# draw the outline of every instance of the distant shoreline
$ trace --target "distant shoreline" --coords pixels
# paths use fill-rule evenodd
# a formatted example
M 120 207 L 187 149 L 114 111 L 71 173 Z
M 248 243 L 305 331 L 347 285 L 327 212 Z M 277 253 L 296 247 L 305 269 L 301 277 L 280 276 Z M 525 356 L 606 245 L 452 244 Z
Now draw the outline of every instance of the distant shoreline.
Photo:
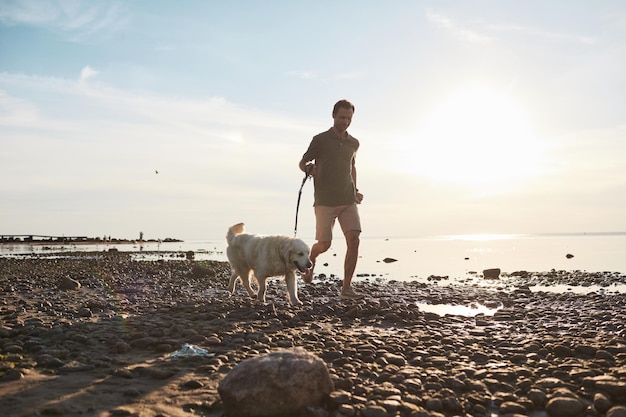
M 158 239 L 133 240 L 113 238 L 109 239 L 95 238 L 74 238 L 52 237 L 45 239 L 17 238 L 8 238 L 5 236 L 0 236 L 0 245 L 45 245 L 43 246 L 52 245 L 56 246 L 71 245 L 104 245 L 109 244 L 113 245 L 128 244 L 139 244 L 141 245 L 149 243 L 169 243 L 184 242 L 183 240 L 171 238 Z

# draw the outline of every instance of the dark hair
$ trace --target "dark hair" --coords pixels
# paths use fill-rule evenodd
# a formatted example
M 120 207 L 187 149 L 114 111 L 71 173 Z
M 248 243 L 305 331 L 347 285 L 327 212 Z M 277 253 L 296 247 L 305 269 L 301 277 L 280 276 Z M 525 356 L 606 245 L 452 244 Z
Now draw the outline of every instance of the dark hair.
M 355 106 L 350 102 L 347 100 L 344 99 L 340 100 L 334 105 L 332 115 L 334 117 L 339 109 L 339 108 L 343 108 L 350 109 L 354 112 L 355 110 Z

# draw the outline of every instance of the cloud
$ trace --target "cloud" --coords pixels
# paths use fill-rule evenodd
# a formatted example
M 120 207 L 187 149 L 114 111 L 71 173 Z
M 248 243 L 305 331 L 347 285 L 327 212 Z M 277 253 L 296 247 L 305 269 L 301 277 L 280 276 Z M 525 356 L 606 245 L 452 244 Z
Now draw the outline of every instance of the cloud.
M 92 68 L 88 65 L 81 70 L 80 77 L 80 81 L 83 82 L 91 78 L 93 78 L 98 75 L 98 71 Z
M 102 82 L 81 83 L 97 71 L 86 65 L 79 78 L 67 79 L 0 73 L 0 137 L 4 138 L 0 167 L 0 188 L 5 191 L 5 199 L 12 202 L 7 218 L 26 219 L 23 210 L 54 205 L 53 219 L 41 229 L 59 227 L 66 217 L 91 218 L 92 224 L 62 226 L 79 229 L 73 233 L 91 234 L 93 226 L 129 230 L 139 227 L 153 231 L 165 228 L 163 218 L 174 219 L 191 210 L 195 219 L 204 227 L 215 223 L 221 236 L 224 227 L 235 219 L 266 218 L 275 223 L 292 216 L 294 189 L 301 178 L 297 164 L 311 134 L 318 128 L 317 123 L 236 104 L 220 96 L 198 99 L 119 89 Z M 193 236 L 194 227 L 182 232 L 180 222 L 175 220 L 176 235 Z M 23 171 L 25 165 L 30 168 L 17 180 L 7 173 Z
M 102 128 L 107 130 L 110 138 L 118 138 L 123 142 L 124 137 L 143 138 L 153 135 L 169 140 L 174 137 L 180 143 L 202 143 L 205 147 L 225 141 L 236 143 L 240 141 L 261 143 L 269 141 L 276 144 L 289 143 L 294 134 L 306 136 L 317 128 L 313 122 L 266 112 L 262 110 L 236 104 L 218 96 L 201 99 L 174 98 L 146 92 L 118 89 L 104 83 L 89 83 L 84 81 L 94 78 L 99 71 L 85 65 L 78 80 L 0 73 L 0 110 L 6 109 L 0 121 L 0 128 L 11 126 L 27 126 L 33 131 L 65 133 L 71 136 L 83 128 L 87 131 L 99 130 L 93 127 L 102 124 Z M 63 101 L 63 106 L 49 105 Z M 53 96 L 54 100 L 40 98 Z M 233 141 L 234 136 L 240 140 Z
M 366 75 L 364 71 L 357 71 L 338 73 L 328 74 L 321 76 L 317 73 L 312 71 L 289 71 L 284 74 L 291 77 L 301 79 L 320 79 L 324 82 L 334 81 L 349 80 L 353 80 L 362 78 Z
M 9 0 L 3 2 L 0 12 L 0 21 L 8 25 L 25 25 L 42 27 L 52 30 L 60 30 L 69 34 L 72 41 L 79 41 L 85 36 L 100 33 L 112 33 L 128 24 L 128 18 L 122 7 L 116 3 L 107 2 L 75 1 L 62 0 L 54 2 L 31 0 Z
M 488 32 L 509 33 L 515 33 L 544 40 L 548 40 L 566 42 L 573 42 L 588 45 L 593 45 L 597 42 L 594 37 L 575 34 L 547 31 L 539 28 L 515 24 L 485 23 L 480 23 L 480 31 L 473 29 L 469 29 L 462 26 L 454 20 L 444 15 L 428 9 L 426 13 L 427 20 L 439 27 L 444 28 L 458 38 L 468 42 L 482 42 L 491 40 L 494 38 L 484 33 Z
M 491 38 L 477 32 L 476 31 L 461 27 L 453 20 L 441 14 L 435 12 L 431 10 L 427 10 L 426 13 L 427 20 L 442 28 L 446 29 L 456 37 L 464 41 L 471 42 L 482 42 L 489 41 Z
M 22 1 L 9 1 L 3 1 L 3 6 L 0 10 L 0 21 L 6 24 L 13 25 L 19 25 L 23 24 L 30 25 L 37 25 L 46 24 L 55 21 L 60 14 L 58 9 L 50 2 Z
M 354 72 L 349 72 L 339 73 L 332 76 L 333 81 L 334 80 L 351 80 L 363 78 L 365 76 L 365 72 L 361 71 L 352 71 Z
M 492 31 L 502 32 L 517 33 L 527 36 L 538 38 L 544 40 L 552 40 L 566 42 L 573 42 L 588 45 L 594 45 L 596 42 L 595 38 L 590 36 L 585 36 L 553 32 L 547 31 L 536 28 L 521 25 L 489 24 L 485 28 Z
M 23 99 L 11 96 L 6 91 L 0 90 L 0 126 L 27 126 L 33 123 L 38 117 L 38 109 L 34 105 Z
M 316 73 L 312 71 L 289 71 L 285 74 L 288 76 L 301 79 L 311 79 L 316 78 L 318 77 L 317 73 Z

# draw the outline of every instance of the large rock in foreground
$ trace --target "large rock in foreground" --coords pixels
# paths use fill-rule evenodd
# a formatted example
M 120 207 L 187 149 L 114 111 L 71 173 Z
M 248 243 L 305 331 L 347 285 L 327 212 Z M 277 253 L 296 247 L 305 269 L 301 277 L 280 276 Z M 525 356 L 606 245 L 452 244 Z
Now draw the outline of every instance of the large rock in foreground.
M 295 415 L 301 412 L 304 408 L 321 404 L 334 388 L 325 364 L 321 359 L 301 348 L 290 350 L 283 350 L 243 361 L 232 369 L 220 383 L 218 389 L 226 415 L 230 417 L 268 417 L 286 415 Z

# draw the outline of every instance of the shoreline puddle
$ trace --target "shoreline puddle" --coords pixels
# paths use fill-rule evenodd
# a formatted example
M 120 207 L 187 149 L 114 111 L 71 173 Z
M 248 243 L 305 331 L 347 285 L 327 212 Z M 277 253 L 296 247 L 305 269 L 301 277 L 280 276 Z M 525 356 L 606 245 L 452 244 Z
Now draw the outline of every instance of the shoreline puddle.
M 450 315 L 469 317 L 474 317 L 478 315 L 493 316 L 497 311 L 503 307 L 501 303 L 497 308 L 489 308 L 482 304 L 474 303 L 470 305 L 437 304 L 417 303 L 419 310 L 423 312 L 437 314 L 441 316 Z

